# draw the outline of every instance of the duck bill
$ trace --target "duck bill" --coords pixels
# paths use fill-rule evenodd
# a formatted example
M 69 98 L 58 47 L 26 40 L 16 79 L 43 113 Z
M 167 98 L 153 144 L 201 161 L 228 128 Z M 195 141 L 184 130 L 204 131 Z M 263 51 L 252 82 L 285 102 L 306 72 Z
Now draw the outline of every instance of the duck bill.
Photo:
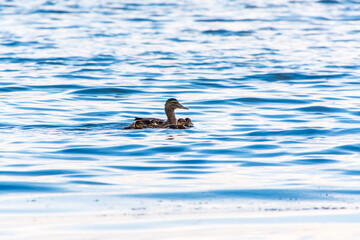
M 183 106 L 184 105 L 179 104 L 179 108 L 178 106 L 179 109 L 190 110 L 188 108 Z

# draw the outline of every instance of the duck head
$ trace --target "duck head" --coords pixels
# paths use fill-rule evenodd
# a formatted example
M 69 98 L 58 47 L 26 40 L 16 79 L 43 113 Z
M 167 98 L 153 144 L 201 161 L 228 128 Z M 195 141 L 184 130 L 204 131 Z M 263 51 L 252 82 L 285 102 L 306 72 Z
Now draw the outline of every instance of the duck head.
M 173 98 L 170 98 L 166 101 L 165 105 L 165 109 L 173 110 L 178 109 L 183 109 L 187 110 L 189 109 L 185 107 L 179 103 L 177 99 Z

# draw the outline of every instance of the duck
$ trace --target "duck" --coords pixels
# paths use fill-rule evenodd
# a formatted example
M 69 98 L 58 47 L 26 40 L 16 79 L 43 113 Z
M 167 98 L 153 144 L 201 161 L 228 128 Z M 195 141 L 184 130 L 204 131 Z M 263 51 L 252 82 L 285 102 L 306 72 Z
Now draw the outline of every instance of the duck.
M 165 128 L 165 126 L 173 125 L 177 125 L 177 122 L 175 114 L 175 110 L 177 109 L 181 109 L 188 110 L 188 108 L 179 103 L 177 99 L 173 98 L 169 98 L 165 103 L 164 110 L 167 117 L 167 120 L 165 121 L 161 119 L 153 118 L 135 118 L 135 121 L 141 121 L 146 128 Z M 132 125 L 130 124 L 129 128 Z
M 186 121 L 185 126 L 189 127 L 193 127 L 194 125 L 191 120 L 190 118 L 185 118 L 185 123 Z
M 179 118 L 176 125 L 168 125 L 164 126 L 167 128 L 178 129 L 186 129 L 185 124 L 186 126 L 186 120 L 182 118 Z
M 131 124 L 127 127 L 124 127 L 123 130 L 130 129 L 143 129 L 144 127 L 144 125 L 142 121 L 135 121 L 135 122 Z

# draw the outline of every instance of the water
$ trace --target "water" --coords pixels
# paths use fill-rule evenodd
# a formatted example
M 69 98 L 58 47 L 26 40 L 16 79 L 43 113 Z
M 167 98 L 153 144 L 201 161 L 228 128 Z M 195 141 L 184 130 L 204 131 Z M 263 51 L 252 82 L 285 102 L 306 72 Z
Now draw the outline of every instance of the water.
M 110 194 L 140 198 L 183 199 L 239 198 L 269 200 L 294 199 L 315 201 L 345 197 L 358 198 L 360 174 L 359 155 L 360 150 L 359 43 L 359 2 L 350 0 L 338 1 L 162 1 L 30 1 L 1 1 L 0 12 L 0 97 L 1 111 L 0 116 L 1 150 L 0 192 L 3 196 L 43 194 Z M 164 119 L 163 104 L 170 97 L 176 97 L 189 111 L 177 110 L 177 117 L 190 117 L 195 124 L 194 128 L 183 130 L 163 129 L 123 130 L 134 118 L 151 116 Z

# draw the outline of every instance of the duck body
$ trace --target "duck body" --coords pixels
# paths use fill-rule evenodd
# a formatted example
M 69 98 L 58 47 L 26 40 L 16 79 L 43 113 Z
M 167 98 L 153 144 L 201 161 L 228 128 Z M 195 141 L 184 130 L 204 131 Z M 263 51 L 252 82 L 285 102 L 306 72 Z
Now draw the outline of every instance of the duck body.
M 185 107 L 179 103 L 177 99 L 173 98 L 169 98 L 166 102 L 165 105 L 164 110 L 167 117 L 166 121 L 161 119 L 155 118 L 135 118 L 135 122 L 139 121 L 142 122 L 145 128 L 168 128 L 168 126 L 172 125 L 177 126 L 177 122 L 175 114 L 175 110 L 178 109 L 183 109 L 187 110 L 189 109 Z M 133 123 L 128 126 L 131 127 Z
M 163 119 L 151 118 L 140 118 L 136 117 L 135 119 L 136 121 L 140 121 L 148 128 L 160 128 L 164 126 L 166 122 L 167 121 L 161 120 Z

